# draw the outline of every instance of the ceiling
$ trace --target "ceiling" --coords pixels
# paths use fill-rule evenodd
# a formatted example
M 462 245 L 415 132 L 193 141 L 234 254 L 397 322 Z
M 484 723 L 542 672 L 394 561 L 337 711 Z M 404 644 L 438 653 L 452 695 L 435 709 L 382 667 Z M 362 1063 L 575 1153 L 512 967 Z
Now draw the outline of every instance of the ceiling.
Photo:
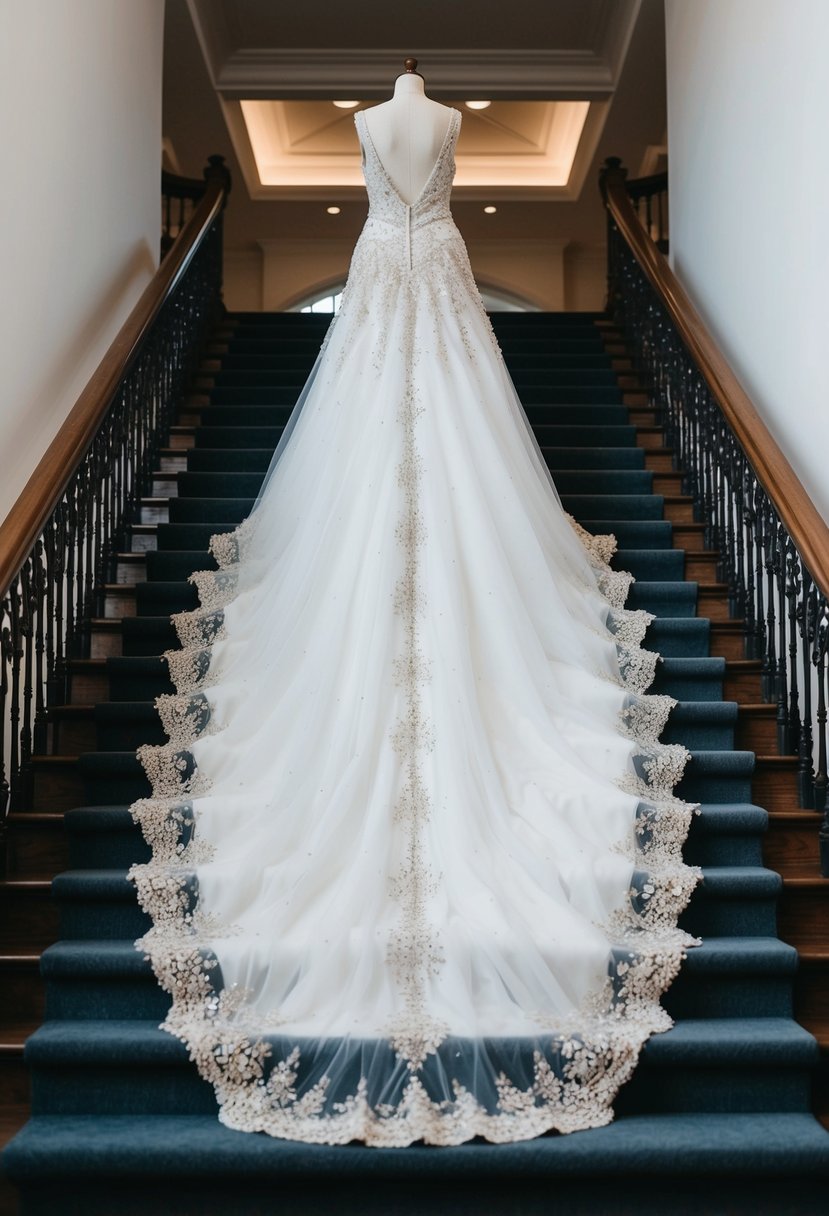
M 475 0 L 474 6 L 438 0 L 420 0 L 408 7 L 381 0 L 321 0 L 290 5 L 269 0 L 187 0 L 214 88 L 226 98 L 263 97 L 281 98 L 349 96 L 371 99 L 385 97 L 406 56 L 416 55 L 433 91 L 456 98 L 472 95 L 504 98 L 561 96 L 599 98 L 614 90 L 642 0 L 523 0 L 518 7 L 503 0 Z
M 304 6 L 261 0 L 165 0 L 164 130 L 166 163 L 186 174 L 199 177 L 208 152 L 225 155 L 235 183 L 225 222 L 226 248 L 254 250 L 266 239 L 356 239 L 366 218 L 366 200 L 352 111 L 336 112 L 331 101 L 351 97 L 365 106 L 389 97 L 406 55 L 417 56 L 429 95 L 464 112 L 452 209 L 466 240 L 558 240 L 597 248 L 604 240 L 605 219 L 597 186 L 599 166 L 607 155 L 621 156 L 633 176 L 654 170 L 665 145 L 664 0 L 482 0 L 474 7 L 449 0 L 422 0 L 407 8 L 376 0 L 351 3 L 317 0 Z M 273 102 L 277 139 L 271 149 L 282 185 L 262 186 L 239 100 Z M 576 101 L 590 103 L 566 186 L 554 185 L 557 168 L 549 143 L 555 105 Z M 317 160 L 318 185 L 303 182 L 299 170 Z M 463 103 L 477 97 L 493 100 L 488 111 L 472 112 Z M 535 173 L 535 182 L 515 180 L 522 157 Z M 325 211 L 329 203 L 341 207 L 335 222 Z M 497 214 L 484 214 L 483 206 L 497 200 Z
M 495 101 L 485 110 L 477 111 L 461 106 L 462 126 L 455 153 L 457 170 L 453 185 L 457 198 L 577 197 L 582 185 L 604 121 L 606 103 L 561 101 Z M 249 193 L 254 198 L 324 198 L 337 186 L 342 197 L 362 195 L 364 186 L 352 111 L 337 110 L 331 101 L 283 101 L 253 99 L 223 104 L 225 119 L 242 167 Z
M 262 0 L 186 0 L 198 42 L 251 198 L 258 200 L 322 199 L 336 186 L 341 198 L 358 197 L 364 189 L 352 112 L 334 109 L 333 99 L 356 98 L 363 105 L 387 98 L 408 54 L 416 55 L 431 98 L 462 107 L 464 119 L 456 154 L 455 198 L 578 199 L 591 165 L 641 5 L 641 0 L 551 0 L 547 4 L 523 3 L 519 22 L 513 6 L 503 0 L 478 0 L 473 9 L 441 0 L 421 0 L 409 9 L 361 0 L 358 5 L 326 2 L 290 6 Z M 492 103 L 486 111 L 468 111 L 462 102 L 480 97 Z

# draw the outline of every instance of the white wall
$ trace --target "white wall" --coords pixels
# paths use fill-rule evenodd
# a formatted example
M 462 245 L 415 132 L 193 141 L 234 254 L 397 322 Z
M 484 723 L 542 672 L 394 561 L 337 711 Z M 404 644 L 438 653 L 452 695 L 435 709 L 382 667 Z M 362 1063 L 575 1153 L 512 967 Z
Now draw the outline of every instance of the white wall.
M 0 520 L 4 517 L 157 266 L 160 219 L 161 92 L 164 0 L 0 0 L 0 112 L 3 116 L 0 179 Z
M 826 233 L 829 169 L 826 136 L 829 119 L 829 3 L 825 0 L 666 0 L 671 256 L 672 265 L 821 512 L 829 517 L 829 483 L 825 471 L 829 448 L 829 392 L 827 388 L 829 244 Z

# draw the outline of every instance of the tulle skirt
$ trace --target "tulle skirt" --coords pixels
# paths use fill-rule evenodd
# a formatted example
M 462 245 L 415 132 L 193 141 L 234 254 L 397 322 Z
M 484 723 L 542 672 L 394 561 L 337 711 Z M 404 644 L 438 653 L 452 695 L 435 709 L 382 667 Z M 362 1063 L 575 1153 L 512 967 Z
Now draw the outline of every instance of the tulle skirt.
M 680 855 L 694 807 L 673 796 L 688 752 L 657 741 L 674 701 L 646 694 L 658 656 L 640 647 L 651 616 L 623 608 L 631 576 L 609 569 L 613 537 L 589 538 L 563 511 L 476 291 L 462 243 L 448 234 L 442 256 L 420 275 L 382 273 L 383 240 L 368 224 L 355 253 L 346 293 L 249 518 L 210 542 L 219 569 L 195 573 L 201 608 L 174 618 L 183 647 L 166 655 L 177 693 L 156 702 L 171 742 L 139 751 L 154 792 L 131 808 L 154 854 L 129 872 L 153 926 L 138 943 L 173 1000 L 164 1027 L 185 1041 L 200 1073 L 213 1083 L 225 1125 L 308 1141 L 455 1144 L 479 1135 L 498 1142 L 604 1124 L 647 1036 L 671 1024 L 658 1002 L 692 941 L 676 921 L 700 875 Z

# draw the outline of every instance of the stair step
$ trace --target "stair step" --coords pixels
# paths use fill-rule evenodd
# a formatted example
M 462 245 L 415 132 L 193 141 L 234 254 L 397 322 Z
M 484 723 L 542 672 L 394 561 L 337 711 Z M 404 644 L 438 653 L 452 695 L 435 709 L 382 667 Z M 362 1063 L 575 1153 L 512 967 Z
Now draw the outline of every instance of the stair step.
M 71 788 L 65 778 L 61 789 L 48 788 L 55 809 L 64 809 L 87 802 L 94 804 L 128 803 L 149 794 L 149 787 L 143 768 L 133 751 L 94 751 L 78 756 Z M 731 751 L 700 751 L 693 753 L 677 792 L 680 797 L 695 801 L 721 801 L 750 802 L 754 759 L 754 753 Z M 129 665 L 132 669 L 113 682 L 114 688 L 134 692 L 139 685 L 149 691 L 141 699 L 151 699 L 170 689 L 166 665 L 163 660 L 139 659 L 129 660 L 115 660 L 122 671 Z M 667 677 L 661 681 L 660 689 L 672 695 L 673 682 Z M 137 696 L 114 696 L 120 700 L 138 700 Z M 664 660 L 664 664 L 683 664 L 685 660 Z M 73 801 L 67 802 L 66 788 L 70 788 Z M 702 664 L 713 660 L 697 660 Z M 78 792 L 88 796 L 78 798 Z
M 100 658 L 121 653 L 121 640 L 120 619 L 115 617 L 91 618 L 91 658 Z
M 769 830 L 764 840 L 763 850 L 765 864 L 785 875 L 791 871 L 802 871 L 806 867 L 814 873 L 819 872 L 819 847 L 818 832 L 822 816 L 812 810 L 786 810 L 769 814 Z
M 0 954 L 0 1017 L 3 1023 L 14 1023 L 25 1020 L 37 1024 L 42 1020 L 44 1012 L 45 988 L 40 976 L 40 952 L 29 949 L 25 951 L 11 951 Z
M 630 1214 L 705 1211 L 716 1173 L 718 1201 L 744 1216 L 803 1199 L 813 1178 L 818 1211 L 829 1175 L 828 1138 L 805 1110 L 819 1044 L 791 1018 L 793 1014 L 817 1030 L 829 1059 L 829 884 L 817 876 L 817 815 L 796 805 L 796 758 L 777 756 L 776 706 L 761 702 L 759 664 L 744 657 L 744 622 L 731 619 L 729 598 L 671 447 L 615 328 L 597 315 L 493 316 L 499 341 L 567 510 L 592 531 L 617 536 L 616 567 L 635 574 L 627 606 L 656 613 L 643 644 L 662 655 L 653 689 L 679 698 L 662 737 L 693 752 L 678 795 L 699 803 L 684 855 L 705 874 L 681 921 L 704 942 L 691 950 L 663 1002 L 677 1025 L 647 1042 L 640 1067 L 619 1095 L 611 1127 L 511 1145 L 373 1152 L 354 1145 L 343 1151 L 227 1132 L 215 1118 L 215 1102 L 177 1039 L 157 1029 L 169 1002 L 133 941 L 147 925 L 125 871 L 150 853 L 127 808 L 147 786 L 134 748 L 165 739 L 152 700 L 172 687 L 162 653 L 179 645 L 169 615 L 198 604 L 188 574 L 214 566 L 207 549 L 211 535 L 234 528 L 248 514 L 331 318 L 240 314 L 226 318 L 157 464 L 154 494 L 142 500 L 114 583 L 105 588 L 105 616 L 93 622 L 91 658 L 70 663 L 72 704 L 49 709 L 49 757 L 34 758 L 36 811 L 9 816 L 10 878 L 30 880 L 0 886 L 7 954 L 0 957 L 0 1078 L 18 1111 L 26 1099 L 20 1047 L 45 1006 L 50 1020 L 30 1040 L 39 1112 L 20 1138 L 18 1164 L 27 1181 L 27 1216 L 55 1211 L 111 1212 L 180 1211 L 180 1187 L 157 1184 L 164 1173 L 180 1184 L 183 1151 L 196 1213 L 227 1212 L 260 1189 L 264 1211 L 295 1186 L 297 1210 L 307 1210 L 309 1193 L 319 1188 L 326 1211 L 389 1210 L 376 1171 L 433 1189 L 419 1210 L 459 1210 L 446 1184 L 463 1157 L 462 1189 L 480 1188 L 476 1212 L 492 1202 L 493 1179 L 520 1178 L 522 1200 L 538 1182 L 538 1212 L 549 1210 L 549 1178 L 562 1216 L 583 1212 L 587 1188 L 599 1196 L 590 1211 L 619 1211 L 619 1171 L 649 1179 L 629 1194 Z M 829 1071 L 817 1073 L 816 1101 L 828 1114 Z M 68 1136 L 91 1171 L 84 1179 L 65 1149 Z M 774 1179 L 787 1173 L 796 1182 L 775 1194 Z M 494 1209 L 512 1210 L 514 1189 Z
M 342 1216 L 384 1216 L 403 1179 L 408 1203 L 400 1212 L 450 1216 L 463 1204 L 477 1213 L 514 1210 L 516 1187 L 520 1188 L 522 1213 L 533 1216 L 550 1211 L 550 1189 L 554 1187 L 556 1216 L 590 1212 L 684 1216 L 710 1211 L 712 1177 L 722 1211 L 738 1216 L 774 1211 L 794 1213 L 791 1195 L 796 1194 L 800 1213 L 821 1211 L 829 1168 L 829 1138 L 812 1115 L 796 1113 L 705 1114 L 627 1116 L 583 1135 L 553 1136 L 508 1144 L 431 1148 L 420 1145 L 381 1152 L 355 1145 L 334 1149 L 223 1129 L 213 1114 L 157 1116 L 150 1121 L 136 1115 L 38 1116 L 25 1127 L 8 1154 L 7 1169 L 39 1216 L 50 1210 L 99 1216 L 143 1216 L 148 1210 L 163 1216 L 182 1216 L 181 1163 L 186 1161 L 187 1216 L 271 1211 L 275 1185 L 285 1210 L 313 1212 L 335 1211 Z M 645 1176 L 647 1185 L 631 1207 L 621 1195 L 627 1181 Z
M 117 700 L 95 705 L 77 705 L 55 708 L 52 712 L 59 721 L 69 720 L 71 728 L 61 724 L 56 746 L 60 754 L 71 755 L 96 751 L 133 751 L 145 743 L 162 743 L 166 741 L 156 709 L 149 696 L 141 700 Z M 719 701 L 681 701 L 672 713 L 663 739 L 667 742 L 681 742 L 692 750 L 732 750 L 738 715 L 738 704 Z M 158 656 L 166 643 L 175 648 L 178 642 L 167 617 L 133 618 L 134 623 L 147 627 L 140 633 L 148 652 L 118 657 L 145 660 L 149 663 L 118 664 L 123 678 L 139 679 L 148 676 L 166 679 L 166 663 Z M 650 627 L 645 639 L 646 645 L 670 657 L 673 650 L 680 658 L 707 650 L 707 622 L 679 619 L 675 621 L 659 620 Z
M 768 811 L 791 811 L 798 809 L 798 801 L 796 776 L 800 762 L 796 756 L 758 755 L 755 772 L 755 783 L 758 796 L 762 795 L 764 805 Z
M 35 755 L 32 759 L 34 798 L 35 805 L 48 806 L 55 812 L 63 811 L 85 800 L 83 778 L 78 768 L 76 755 Z
M 798 876 L 790 875 L 783 880 L 783 888 L 779 906 L 778 929 L 781 938 L 803 951 L 829 950 L 829 878 L 820 877 L 819 871 L 816 866 L 812 871 Z
M 68 839 L 71 869 L 127 869 L 132 862 L 149 860 L 149 850 L 126 805 L 111 805 L 75 807 L 62 816 Z M 750 804 L 704 803 L 692 822 L 686 856 L 694 864 L 713 866 L 741 865 L 762 866 L 762 843 L 769 817 L 765 810 Z
M 774 937 L 753 938 L 737 936 L 724 938 L 707 937 L 701 945 L 689 950 L 681 971 L 662 1001 L 673 1018 L 792 1016 L 792 980 L 797 968 L 797 950 Z M 170 1000 L 155 980 L 148 963 L 130 940 L 59 941 L 43 951 L 41 966 L 46 988 L 46 1011 L 48 1019 L 128 1018 L 163 1019 Z
M 64 816 L 60 813 L 27 811 L 20 813 L 11 813 L 6 816 L 7 842 L 7 868 L 9 877 L 16 878 L 30 877 L 36 874 L 52 873 L 65 869 L 67 862 L 67 843 L 64 833 Z
M 686 1020 L 665 1033 L 651 1037 L 643 1049 L 641 1065 L 616 1102 L 619 1115 L 657 1112 L 802 1110 L 807 1102 L 809 1070 L 819 1058 L 815 1038 L 789 1018 L 732 1019 Z M 33 1075 L 33 1115 L 58 1114 L 70 1116 L 93 1114 L 102 1100 L 111 1114 L 196 1114 L 217 1111 L 212 1088 L 197 1075 L 184 1044 L 151 1021 L 47 1022 L 28 1039 L 24 1055 Z
M 684 928 L 696 935 L 722 936 L 737 935 L 752 937 L 771 936 L 775 931 L 775 903 L 782 887 L 781 876 L 760 866 L 721 866 L 704 869 L 702 882 L 695 892 L 681 922 Z M 122 869 L 84 869 L 63 872 L 53 879 L 52 894 L 60 910 L 60 938 L 66 940 L 136 939 L 149 928 L 150 920 L 137 904 L 135 889 Z M 56 939 L 54 910 L 49 906 L 48 928 Z
M 48 878 L 33 878 L 17 878 L 0 881 L 0 951 L 4 954 L 15 951 L 23 946 L 27 949 L 41 950 L 58 939 L 58 911 L 51 897 L 51 884 Z
M 763 845 L 769 817 L 765 809 L 749 803 L 702 803 L 698 812 L 693 818 L 684 852 L 686 862 L 706 867 L 755 867 L 764 868 Z
M 731 751 L 734 747 L 734 734 L 737 711 L 737 704 L 721 701 L 679 701 L 671 714 L 661 738 L 664 743 L 680 743 L 694 751 Z

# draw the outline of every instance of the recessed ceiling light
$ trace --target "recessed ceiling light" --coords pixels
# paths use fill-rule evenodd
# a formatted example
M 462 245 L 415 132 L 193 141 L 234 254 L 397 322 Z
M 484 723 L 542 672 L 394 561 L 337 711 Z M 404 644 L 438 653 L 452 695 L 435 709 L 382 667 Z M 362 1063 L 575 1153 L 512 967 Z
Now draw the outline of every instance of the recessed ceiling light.
M 497 210 L 496 206 L 492 205 L 484 206 L 484 212 L 488 214 L 494 214 Z
M 465 104 L 469 109 L 476 110 L 482 110 L 487 108 L 492 104 L 490 100 L 479 100 L 477 101 L 466 101 Z
M 352 109 L 357 107 L 360 103 L 359 101 L 345 100 L 336 100 L 332 102 L 335 107 L 343 109 Z
M 341 210 L 339 206 L 329 206 L 327 209 L 327 213 L 331 215 L 336 215 L 340 214 Z

